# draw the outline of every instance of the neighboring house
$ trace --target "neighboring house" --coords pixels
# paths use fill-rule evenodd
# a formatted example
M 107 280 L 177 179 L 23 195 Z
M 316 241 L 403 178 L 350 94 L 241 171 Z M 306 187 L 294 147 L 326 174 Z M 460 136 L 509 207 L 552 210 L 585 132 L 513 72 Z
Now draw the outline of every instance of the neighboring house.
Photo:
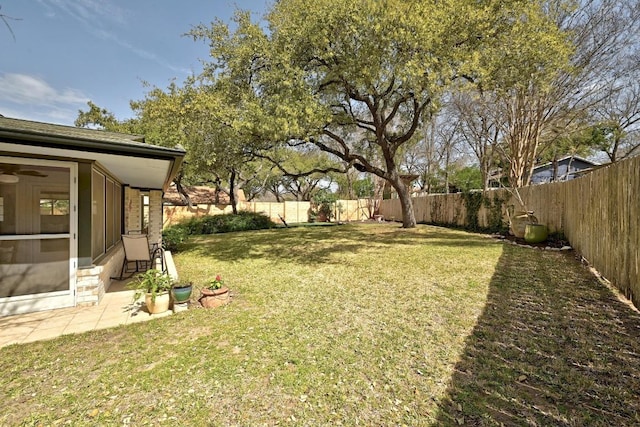
M 198 217 L 208 215 L 216 215 L 229 213 L 233 212 L 228 193 L 205 186 L 183 186 L 184 191 L 188 194 L 191 205 L 190 207 L 177 191 L 175 184 L 172 184 L 166 191 L 163 198 L 164 208 L 164 227 L 175 224 L 192 217 Z M 243 190 L 239 189 L 237 192 L 237 208 L 240 210 L 244 209 L 246 200 Z
M 213 188 L 205 186 L 183 186 L 184 190 L 187 194 L 192 205 L 230 205 L 230 200 L 229 195 L 225 192 L 221 191 L 217 191 Z M 177 190 L 175 184 L 172 184 L 166 191 L 163 197 L 163 204 L 177 206 L 186 206 L 187 204 L 180 195 Z
M 6 315 L 80 305 L 96 305 L 110 285 L 112 277 L 119 275 L 124 255 L 121 243 L 121 234 L 142 231 L 144 218 L 149 218 L 146 227 L 150 242 L 161 243 L 162 213 L 162 193 L 169 185 L 181 166 L 185 153 L 181 148 L 166 148 L 145 144 L 143 137 L 0 117 L 0 315 Z
M 545 163 L 534 167 L 531 179 L 531 184 L 540 184 L 559 181 L 566 181 L 571 180 L 590 172 L 594 169 L 601 167 L 601 165 L 578 156 L 568 156 L 562 158 L 557 161 L 557 166 L 552 162 Z M 491 188 L 501 188 L 501 181 L 504 183 L 506 179 L 502 174 L 502 169 L 497 169 L 490 172 L 489 182 Z M 556 166 L 557 170 L 553 173 Z
M 539 184 L 557 181 L 565 181 L 572 180 L 596 167 L 600 165 L 583 158 L 575 156 L 568 156 L 558 160 L 556 166 L 551 162 L 541 165 L 535 167 L 531 179 L 531 184 Z M 557 171 L 553 171 L 557 166 Z

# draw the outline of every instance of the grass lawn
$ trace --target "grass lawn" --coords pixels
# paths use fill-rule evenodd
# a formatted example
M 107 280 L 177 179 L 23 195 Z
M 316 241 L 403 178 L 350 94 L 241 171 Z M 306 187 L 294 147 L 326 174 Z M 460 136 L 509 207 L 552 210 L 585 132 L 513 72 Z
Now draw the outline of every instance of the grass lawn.
M 148 322 L 0 349 L 0 425 L 310 425 L 418 426 L 463 425 L 640 425 L 640 316 L 590 275 L 570 254 L 532 250 L 498 243 L 484 236 L 426 226 L 404 231 L 396 225 L 364 224 L 329 227 L 305 227 L 198 237 L 190 240 L 185 251 L 174 256 L 181 278 L 199 283 L 220 273 L 233 291 L 233 303 L 214 310 L 196 309 Z

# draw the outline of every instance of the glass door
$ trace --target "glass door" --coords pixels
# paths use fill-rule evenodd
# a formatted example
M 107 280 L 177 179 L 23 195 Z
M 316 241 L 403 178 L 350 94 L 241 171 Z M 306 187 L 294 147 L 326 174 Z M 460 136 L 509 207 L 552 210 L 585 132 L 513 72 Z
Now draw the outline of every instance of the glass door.
M 4 315 L 71 306 L 75 305 L 76 220 L 76 165 L 72 163 L 0 157 L 0 315 Z

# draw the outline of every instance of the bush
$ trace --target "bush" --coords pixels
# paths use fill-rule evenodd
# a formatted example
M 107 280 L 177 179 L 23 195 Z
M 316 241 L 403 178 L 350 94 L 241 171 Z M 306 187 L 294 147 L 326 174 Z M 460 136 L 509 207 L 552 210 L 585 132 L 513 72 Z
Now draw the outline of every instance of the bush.
M 330 221 L 334 216 L 335 203 L 337 200 L 337 195 L 328 191 L 325 189 L 321 189 L 312 197 L 312 206 L 310 216 L 314 219 L 309 221 L 312 222 L 319 218 L 323 221 Z
M 275 225 L 268 216 L 260 213 L 246 212 L 242 211 L 237 214 L 228 214 L 198 217 L 194 217 L 175 225 L 166 228 L 163 232 L 163 240 L 165 249 L 173 251 L 177 251 L 180 245 L 191 235 L 213 234 L 240 231 L 267 229 L 275 227 Z
M 187 229 L 181 225 L 176 225 L 166 228 L 162 233 L 163 241 L 163 245 L 166 250 L 173 251 L 177 251 L 181 243 L 185 241 L 189 235 Z

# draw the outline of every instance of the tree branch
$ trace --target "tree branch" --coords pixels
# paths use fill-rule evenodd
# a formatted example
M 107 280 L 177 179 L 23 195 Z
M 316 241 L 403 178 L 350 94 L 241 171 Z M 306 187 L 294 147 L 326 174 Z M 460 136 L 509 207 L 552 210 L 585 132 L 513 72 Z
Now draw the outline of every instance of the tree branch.
M 358 170 L 362 172 L 368 172 L 385 179 L 388 174 L 383 169 L 373 166 L 364 156 L 357 154 L 352 154 L 346 145 L 343 139 L 330 131 L 325 129 L 323 132 L 325 135 L 339 143 L 344 148 L 344 152 L 337 150 L 313 138 L 309 141 L 323 151 L 330 153 L 341 159 L 349 164 L 349 166 L 353 166 Z
M 394 149 L 398 147 L 409 140 L 414 134 L 420 122 L 420 117 L 422 113 L 428 104 L 430 104 L 431 100 L 430 97 L 420 105 L 414 96 L 413 101 L 413 108 L 414 112 L 411 125 L 409 129 L 403 135 L 396 138 L 390 138 L 389 140 L 391 144 Z
M 332 167 L 326 168 L 315 168 L 308 171 L 303 172 L 299 173 L 293 173 L 288 171 L 282 166 L 278 160 L 274 159 L 269 156 L 265 154 L 255 154 L 255 156 L 266 160 L 270 162 L 287 177 L 295 178 L 299 178 L 309 176 L 314 174 L 319 173 L 325 174 L 331 172 L 341 173 L 345 173 L 349 170 L 350 166 L 349 164 L 345 169 L 341 169 Z

